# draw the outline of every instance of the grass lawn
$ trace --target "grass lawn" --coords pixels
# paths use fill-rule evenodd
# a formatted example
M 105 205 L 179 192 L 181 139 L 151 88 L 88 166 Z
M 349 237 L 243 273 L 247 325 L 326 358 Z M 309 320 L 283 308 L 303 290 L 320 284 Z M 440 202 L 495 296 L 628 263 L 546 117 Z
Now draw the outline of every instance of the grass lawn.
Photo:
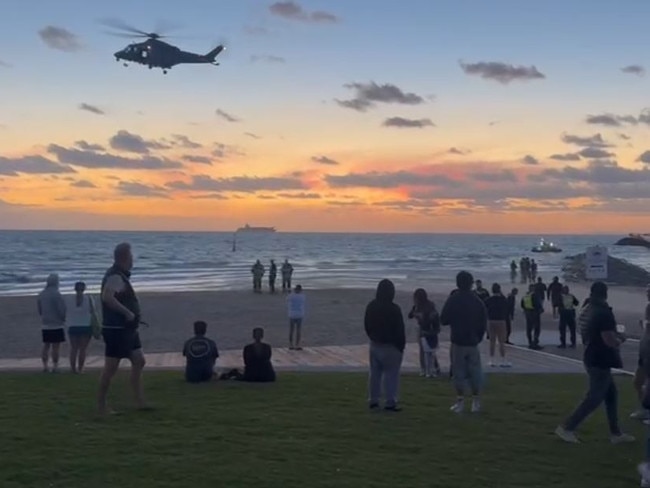
M 565 445 L 550 433 L 582 396 L 585 380 L 582 376 L 489 375 L 483 414 L 455 416 L 447 410 L 453 397 L 447 380 L 433 381 L 410 376 L 404 378 L 402 392 L 404 411 L 398 414 L 368 412 L 365 403 L 365 375 L 356 374 L 284 374 L 275 385 L 249 385 L 227 382 L 196 386 L 183 384 L 176 372 L 149 372 L 146 377 L 148 396 L 157 409 L 151 413 L 131 410 L 126 375 L 120 377 L 114 387 L 113 406 L 123 411 L 123 415 L 101 420 L 93 416 L 96 373 L 75 377 L 71 375 L 0 374 L 0 435 L 0 488 L 97 488 L 236 487 L 257 488 L 323 487 L 350 488 L 383 487 L 515 488 L 534 487 L 609 488 L 639 486 L 634 466 L 642 459 L 644 440 L 642 427 L 626 419 L 634 404 L 629 378 L 620 377 L 622 426 L 639 438 L 636 444 L 615 446 L 608 443 L 604 412 L 597 412 L 581 429 L 582 445 Z

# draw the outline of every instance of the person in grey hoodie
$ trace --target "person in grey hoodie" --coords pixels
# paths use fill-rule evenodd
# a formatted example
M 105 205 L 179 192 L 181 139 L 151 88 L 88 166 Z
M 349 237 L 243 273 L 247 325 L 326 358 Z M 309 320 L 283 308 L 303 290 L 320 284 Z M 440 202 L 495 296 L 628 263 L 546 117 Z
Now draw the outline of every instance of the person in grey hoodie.
M 56 274 L 50 274 L 47 279 L 45 287 L 38 297 L 38 311 L 42 321 L 42 336 L 43 346 L 41 355 L 44 373 L 50 371 L 48 365 L 51 352 L 51 357 L 53 366 L 51 371 L 56 372 L 58 368 L 60 344 L 65 341 L 65 337 L 64 328 L 66 316 L 66 306 L 63 298 L 59 290 L 59 276 Z
M 448 298 L 442 310 L 440 320 L 442 325 L 450 325 L 451 333 L 451 368 L 457 395 L 457 402 L 450 408 L 453 412 L 460 413 L 464 410 L 465 400 L 465 382 L 469 381 L 473 398 L 471 411 L 475 413 L 481 410 L 480 395 L 483 375 L 480 352 L 478 346 L 483 339 L 486 331 L 488 319 L 487 311 L 484 302 L 472 291 L 473 277 L 469 272 L 462 271 L 456 276 L 457 288 Z
M 370 369 L 369 378 L 369 406 L 371 410 L 378 409 L 383 381 L 385 400 L 384 410 L 388 411 L 397 412 L 402 409 L 398 406 L 398 395 L 400 370 L 406 341 L 404 320 L 401 309 L 398 305 L 394 303 L 395 291 L 394 285 L 390 280 L 384 279 L 378 285 L 375 299 L 370 302 L 366 309 L 364 322 L 365 331 L 370 341 L 369 356 Z

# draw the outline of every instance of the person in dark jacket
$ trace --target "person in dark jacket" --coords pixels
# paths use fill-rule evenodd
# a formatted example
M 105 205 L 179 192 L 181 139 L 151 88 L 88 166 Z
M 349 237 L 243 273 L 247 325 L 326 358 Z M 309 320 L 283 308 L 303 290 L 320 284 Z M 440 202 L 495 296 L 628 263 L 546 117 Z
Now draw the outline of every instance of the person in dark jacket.
M 478 413 L 481 408 L 480 397 L 482 382 L 482 369 L 480 352 L 478 346 L 485 335 L 487 324 L 487 313 L 485 305 L 476 293 L 472 291 L 473 277 L 469 272 L 462 271 L 456 276 L 457 290 L 449 296 L 441 312 L 440 320 L 442 325 L 450 326 L 451 334 L 451 359 L 454 383 L 457 395 L 457 401 L 450 409 L 457 414 L 463 412 L 465 403 L 465 384 L 468 379 L 473 397 L 471 410 Z
M 559 281 L 559 277 L 555 276 L 552 281 L 549 285 L 547 289 L 547 294 L 546 298 L 551 302 L 552 307 L 553 319 L 557 318 L 557 314 L 562 304 L 562 300 L 563 286 Z
M 516 306 L 516 300 L 518 293 L 518 288 L 513 288 L 507 298 L 508 306 L 508 313 L 506 321 L 507 332 L 506 339 L 506 344 L 510 345 L 514 344 L 510 341 L 510 337 L 512 332 L 512 325 L 514 321 L 515 312 Z
M 207 324 L 203 321 L 196 321 L 193 325 L 195 335 L 186 341 L 183 348 L 183 355 L 186 359 L 185 378 L 188 383 L 197 383 L 208 382 L 212 380 L 214 375 L 214 367 L 219 354 L 216 343 L 212 340 L 206 337 L 207 329 Z
M 429 299 L 425 290 L 420 288 L 415 290 L 413 298 L 414 304 L 408 316 L 409 319 L 416 319 L 418 326 L 419 360 L 420 362 L 421 376 L 431 377 L 440 375 L 440 368 L 436 353 L 438 346 L 438 338 L 440 330 L 439 316 L 434 303 Z
M 475 292 L 478 297 L 485 303 L 490 296 L 490 294 L 487 289 L 484 288 L 481 280 L 476 280 L 476 287 Z
M 404 320 L 400 307 L 394 303 L 395 291 L 394 285 L 390 280 L 384 279 L 378 285 L 375 299 L 370 302 L 366 308 L 364 322 L 365 331 L 370 341 L 369 354 L 370 369 L 369 378 L 369 406 L 371 410 L 378 409 L 383 381 L 385 400 L 384 410 L 396 412 L 402 410 L 398 405 L 399 375 L 406 342 Z
M 569 329 L 570 337 L 570 348 L 576 348 L 576 308 L 579 304 L 579 302 L 575 296 L 571 294 L 568 286 L 562 286 L 562 294 L 560 297 L 559 314 L 560 348 L 562 349 L 566 348 L 566 336 L 567 328 Z
M 509 314 L 507 298 L 502 294 L 501 287 L 498 283 L 494 283 L 492 287 L 492 294 L 485 303 L 487 310 L 489 325 L 490 360 L 488 364 L 492 367 L 498 365 L 494 359 L 497 341 L 498 342 L 501 361 L 499 364 L 502 367 L 511 367 L 511 365 L 506 359 L 506 349 L 505 345 L 507 334 L 507 319 Z
M 607 304 L 608 289 L 606 284 L 602 282 L 596 282 L 591 286 L 589 315 L 586 336 L 586 346 L 584 352 L 583 361 L 589 377 L 589 388 L 584 399 L 571 415 L 555 431 L 556 435 L 566 442 L 573 443 L 579 442 L 575 432 L 585 419 L 590 415 L 604 402 L 606 410 L 611 438 L 611 443 L 616 444 L 635 441 L 633 437 L 622 433 L 618 421 L 618 394 L 615 382 L 611 372 L 612 368 L 619 369 L 623 367 L 619 348 L 625 339 L 621 334 L 617 333 L 617 323 L 611 307 Z
M 542 277 L 539 277 L 534 284 L 534 292 L 540 302 L 543 306 L 547 293 L 547 285 L 543 281 Z
M 243 351 L 243 357 L 245 368 L 241 380 L 248 382 L 274 382 L 277 378 L 271 361 L 272 353 L 272 349 L 270 345 L 263 342 L 264 334 L 264 329 L 260 328 L 255 328 L 252 333 L 254 342 L 246 346 Z
M 540 350 L 544 348 L 538 344 L 541 332 L 541 315 L 543 312 L 543 306 L 538 294 L 535 291 L 535 285 L 530 283 L 528 293 L 521 299 L 521 306 L 524 311 L 526 322 L 526 331 L 529 349 L 536 350 Z

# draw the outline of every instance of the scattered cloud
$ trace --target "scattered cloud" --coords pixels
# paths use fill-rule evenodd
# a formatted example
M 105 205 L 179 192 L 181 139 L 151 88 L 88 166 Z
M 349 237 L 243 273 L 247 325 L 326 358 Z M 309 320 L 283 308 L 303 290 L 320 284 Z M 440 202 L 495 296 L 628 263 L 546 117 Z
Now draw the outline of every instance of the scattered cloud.
M 245 132 L 244 135 L 250 138 L 257 140 L 261 139 L 262 137 L 254 133 L 250 132 Z
M 240 176 L 224 178 L 213 178 L 207 175 L 199 175 L 192 177 L 191 182 L 177 181 L 169 182 L 166 187 L 176 190 L 207 192 L 235 192 L 252 193 L 260 191 L 276 191 L 299 190 L 307 189 L 307 185 L 298 178 L 286 177 L 256 177 Z
M 631 138 L 632 137 L 624 133 L 619 133 L 619 138 L 623 139 L 624 140 L 630 140 Z
M 633 125 L 641 124 L 650 125 L 650 109 L 647 108 L 642 110 L 638 116 L 630 115 L 618 115 L 610 113 L 606 113 L 597 115 L 591 115 L 587 116 L 586 121 L 588 124 L 599 125 L 610 127 L 620 127 L 626 125 L 635 126 Z
M 451 147 L 447 152 L 450 154 L 461 155 L 469 154 L 470 151 L 463 150 L 455 147 Z
M 105 111 L 94 105 L 89 104 L 85 103 L 81 103 L 78 107 L 79 109 L 80 110 L 89 112 L 98 115 L 105 115 Z
M 88 180 L 79 180 L 71 183 L 70 186 L 78 188 L 98 188 L 95 184 Z
M 466 63 L 461 61 L 460 65 L 462 69 L 467 75 L 478 76 L 482 78 L 496 81 L 503 84 L 508 84 L 514 81 L 527 81 L 546 78 L 547 77 L 534 66 L 517 66 L 500 62 L 488 62 Z
M 67 148 L 54 144 L 50 144 L 47 148 L 48 153 L 55 155 L 59 163 L 80 167 L 95 169 L 101 168 L 106 169 L 139 170 L 156 170 L 175 169 L 182 168 L 182 164 L 178 162 L 151 156 L 144 156 L 136 158 L 123 157 L 107 153 L 100 153 L 93 151 L 86 151 L 74 148 Z
M 170 137 L 172 137 L 172 144 L 176 146 L 182 147 L 188 149 L 198 149 L 203 147 L 203 145 L 190 139 L 188 136 L 179 134 L 174 134 Z
M 416 128 L 435 127 L 435 124 L 431 120 L 427 118 L 417 119 L 411 119 L 400 117 L 392 117 L 387 119 L 381 124 L 385 127 L 402 128 Z
M 73 52 L 78 51 L 83 48 L 82 44 L 77 36 L 64 28 L 49 25 L 38 31 L 39 36 L 44 43 L 50 48 L 66 52 Z
M 286 59 L 283 57 L 275 55 L 270 55 L 251 55 L 249 60 L 253 63 L 262 62 L 273 64 L 281 64 L 286 63 Z
M 621 67 L 621 71 L 624 73 L 636 75 L 641 77 L 645 75 L 645 69 L 643 66 L 639 65 L 629 65 L 622 68 Z
M 9 68 L 13 66 L 11 64 L 6 62 L 2 60 L 0 60 L 0 67 L 5 68 Z
M 614 155 L 613 154 L 601 148 L 595 147 L 587 147 L 578 152 L 579 156 L 589 159 L 594 159 L 607 158 Z
M 279 193 L 277 196 L 281 198 L 290 199 L 308 200 L 321 199 L 320 195 L 316 193 L 310 193 L 303 192 L 299 193 Z
M 91 151 L 96 152 L 101 151 L 105 151 L 105 147 L 99 144 L 89 143 L 87 141 L 83 140 L 79 140 L 74 143 L 75 146 L 80 149 L 87 151 Z
M 583 147 L 601 147 L 599 148 L 611 147 L 611 144 L 607 143 L 604 139 L 600 133 L 595 134 L 592 136 L 582 136 L 567 134 L 566 133 L 562 135 L 562 140 L 564 143 L 578 146 Z
M 403 186 L 459 186 L 461 183 L 446 176 L 438 174 L 429 175 L 405 171 L 389 172 L 379 172 L 374 171 L 366 173 L 349 173 L 345 175 L 326 175 L 325 180 L 330 187 L 337 188 L 357 188 L 361 187 L 382 189 L 395 188 Z
M 550 156 L 550 160 L 551 159 L 559 161 L 577 161 L 581 160 L 579 154 L 575 153 L 565 153 L 563 154 L 554 154 Z
M 276 2 L 269 6 L 269 11 L 274 15 L 290 20 L 294 20 L 303 22 L 322 23 L 336 23 L 340 21 L 339 17 L 331 13 L 324 11 L 315 11 L 309 12 L 297 3 L 292 1 L 283 1 L 279 2 Z
M 362 112 L 375 107 L 378 103 L 412 105 L 417 105 L 425 103 L 425 98 L 417 94 L 409 92 L 405 92 L 394 84 L 384 84 L 380 85 L 372 81 L 368 83 L 361 83 L 355 82 L 344 85 L 344 87 L 354 91 L 355 95 L 353 98 L 345 100 L 335 100 L 340 106 Z
M 221 109 L 217 109 L 215 112 L 217 116 L 228 122 L 233 123 L 237 123 L 241 121 L 241 119 L 224 111 Z
M 134 182 L 120 181 L 117 186 L 117 189 L 119 193 L 126 196 L 139 197 L 169 198 L 169 196 L 166 189 L 161 187 L 143 184 L 138 182 Z
M 539 164 L 539 160 L 531 155 L 527 155 L 520 161 L 524 164 L 529 165 L 537 165 Z
M 211 158 L 205 156 L 195 155 L 184 155 L 180 158 L 187 162 L 192 163 L 203 164 L 212 165 L 213 163 Z
M 638 162 L 641 162 L 646 164 L 650 164 L 650 150 L 643 152 L 637 159 Z
M 245 153 L 235 146 L 229 145 L 222 143 L 218 142 L 214 144 L 214 148 L 211 154 L 216 158 L 221 160 L 233 156 L 243 156 Z
M 139 135 L 131 133 L 125 130 L 120 130 L 110 138 L 109 143 L 110 147 L 116 150 L 140 154 L 148 154 L 151 150 L 170 149 L 169 145 L 161 143 L 157 141 L 150 140 L 146 140 Z
M 35 155 L 16 158 L 0 157 L 0 175 L 5 176 L 17 176 L 21 174 L 54 174 L 75 173 L 76 171 L 69 166 L 52 161 L 42 156 Z
M 313 156 L 310 161 L 323 165 L 336 166 L 340 164 L 340 162 L 323 155 L 319 156 Z
M 494 172 L 479 172 L 471 173 L 470 176 L 473 179 L 477 181 L 494 183 L 497 182 L 517 182 L 518 180 L 516 174 L 511 170 L 504 169 L 500 171 Z

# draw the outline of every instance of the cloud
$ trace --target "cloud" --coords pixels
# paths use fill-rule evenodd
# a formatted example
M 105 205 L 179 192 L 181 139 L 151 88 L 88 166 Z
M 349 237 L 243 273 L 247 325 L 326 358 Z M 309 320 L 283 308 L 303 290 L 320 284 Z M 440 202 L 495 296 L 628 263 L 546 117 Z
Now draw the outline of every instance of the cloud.
M 79 140 L 74 143 L 75 146 L 80 149 L 87 151 L 91 151 L 96 152 L 101 151 L 105 151 L 105 149 L 102 145 L 98 144 L 88 143 L 87 141 L 83 140 Z
M 632 137 L 624 133 L 618 133 L 619 137 L 624 140 L 630 140 L 631 138 Z
M 126 196 L 139 197 L 169 198 L 166 189 L 161 187 L 147 185 L 137 182 L 120 181 L 117 186 L 117 189 L 119 193 Z
M 198 149 L 203 147 L 203 145 L 188 138 L 189 137 L 184 135 L 178 134 L 174 134 L 170 137 L 172 137 L 172 145 L 179 146 L 188 149 Z
M 623 124 L 636 125 L 640 120 L 633 116 L 621 116 L 609 113 L 603 113 L 605 114 L 593 115 L 588 115 L 586 119 L 586 123 L 594 125 L 602 125 L 610 127 L 619 127 L 625 125 Z
M 55 155 L 60 163 L 81 167 L 96 169 L 150 170 L 154 170 L 175 169 L 182 168 L 182 164 L 162 158 L 148 156 L 144 156 L 137 158 L 129 158 L 106 153 L 99 153 L 92 151 L 86 151 L 73 148 L 67 148 L 54 144 L 50 144 L 47 149 L 48 152 Z
M 500 62 L 488 62 L 466 63 L 461 61 L 460 65 L 465 74 L 469 75 L 478 76 L 482 78 L 496 81 L 503 84 L 508 84 L 514 81 L 527 81 L 546 78 L 547 77 L 534 66 L 517 66 Z
M 261 139 L 262 137 L 254 133 L 250 132 L 245 132 L 244 135 L 250 138 L 257 140 Z
M 646 164 L 650 164 L 650 150 L 644 152 L 637 158 L 637 162 L 641 162 Z
M 554 154 L 549 157 L 551 159 L 559 161 L 577 161 L 581 160 L 579 154 L 575 153 L 566 153 L 562 154 Z
M 600 148 L 594 147 L 587 147 L 578 152 L 579 156 L 589 159 L 607 158 L 613 155 L 613 154 Z
M 38 31 L 38 33 L 42 41 L 50 48 L 67 52 L 72 52 L 79 51 L 83 47 L 77 36 L 64 28 L 49 25 Z
M 215 112 L 217 116 L 228 122 L 233 123 L 237 123 L 241 121 L 241 119 L 224 111 L 221 109 L 217 109 Z
M 518 180 L 516 174 L 511 170 L 504 169 L 498 172 L 481 172 L 471 173 L 470 176 L 473 179 L 477 181 L 494 183 L 497 182 L 517 182 Z
M 303 192 L 299 193 L 279 193 L 277 196 L 281 198 L 290 199 L 308 200 L 321 199 L 320 195 L 316 193 L 310 193 Z
M 85 103 L 81 103 L 78 107 L 80 110 L 89 112 L 98 115 L 105 115 L 105 111 L 104 111 L 96 106 Z
M 429 175 L 405 171 L 389 172 L 379 172 L 374 171 L 366 173 L 349 173 L 345 175 L 326 175 L 325 180 L 330 187 L 337 188 L 358 188 L 362 187 L 383 189 L 396 188 L 403 186 L 457 186 L 461 183 L 446 176 L 437 174 Z
M 233 156 L 243 156 L 245 153 L 235 146 L 229 145 L 222 143 L 218 142 L 214 144 L 214 149 L 211 154 L 216 158 L 221 160 Z
M 361 83 L 355 82 L 344 85 L 344 87 L 354 91 L 355 95 L 352 99 L 344 100 L 335 100 L 340 106 L 362 112 L 372 108 L 376 107 L 377 103 L 410 105 L 417 105 L 425 103 L 425 99 L 418 94 L 407 92 L 392 84 L 384 84 L 380 85 L 372 81 L 368 83 Z
M 313 156 L 310 161 L 323 165 L 336 166 L 340 164 L 339 162 L 335 160 L 325 156 L 321 155 L 322 156 Z
M 2 60 L 0 60 L 0 67 L 5 68 L 9 68 L 13 66 L 11 64 L 6 62 Z
M 54 174 L 75 173 L 76 171 L 68 166 L 50 160 L 41 156 L 35 155 L 33 156 L 27 156 L 16 158 L 12 158 L 0 157 L 0 175 L 5 176 L 17 176 L 21 174 Z
M 116 150 L 140 154 L 148 154 L 153 149 L 169 149 L 170 146 L 153 140 L 146 140 L 142 137 L 136 134 L 131 133 L 125 130 L 120 130 L 110 138 L 109 143 L 110 147 Z
M 284 1 L 280 2 L 276 2 L 269 6 L 269 11 L 274 15 L 290 20 L 294 20 L 303 22 L 322 23 L 337 23 L 340 19 L 335 15 L 331 13 L 323 11 L 317 11 L 309 12 L 295 2 L 291 1 Z
M 183 155 L 181 158 L 185 161 L 191 163 L 203 164 L 212 165 L 213 163 L 211 159 L 207 157 L 203 156 L 191 155 Z
M 284 57 L 273 55 L 251 55 L 249 60 L 253 63 L 262 62 L 273 64 L 281 64 L 286 63 L 286 59 Z
M 524 164 L 529 165 L 538 165 L 540 161 L 531 155 L 526 155 L 522 160 L 521 162 Z
M 284 177 L 257 177 L 239 176 L 214 179 L 207 175 L 199 175 L 192 177 L 191 182 L 175 181 L 168 183 L 166 187 L 176 190 L 212 192 L 232 192 L 253 193 L 259 191 L 273 191 L 302 190 L 307 189 L 307 185 L 298 178 Z
M 245 26 L 244 28 L 244 32 L 249 35 L 258 36 L 265 36 L 270 34 L 270 33 L 269 29 L 263 26 Z
M 450 154 L 460 155 L 464 155 L 469 153 L 469 151 L 465 151 L 461 149 L 455 147 L 451 147 L 447 152 Z
M 435 124 L 431 120 L 427 118 L 419 119 L 411 119 L 400 117 L 392 117 L 387 119 L 381 124 L 385 127 L 404 128 L 416 128 L 435 127 Z
M 78 188 L 97 188 L 97 186 L 93 183 L 87 180 L 79 180 L 71 183 L 70 186 Z
M 621 69 L 622 73 L 633 74 L 641 77 L 645 75 L 645 69 L 643 66 L 637 65 L 629 65 L 622 68 Z
M 607 143 L 604 139 L 600 133 L 595 134 L 592 136 L 580 136 L 568 134 L 562 134 L 562 141 L 567 144 L 570 144 L 582 147 L 601 147 L 599 148 L 611 147 L 611 144 Z

